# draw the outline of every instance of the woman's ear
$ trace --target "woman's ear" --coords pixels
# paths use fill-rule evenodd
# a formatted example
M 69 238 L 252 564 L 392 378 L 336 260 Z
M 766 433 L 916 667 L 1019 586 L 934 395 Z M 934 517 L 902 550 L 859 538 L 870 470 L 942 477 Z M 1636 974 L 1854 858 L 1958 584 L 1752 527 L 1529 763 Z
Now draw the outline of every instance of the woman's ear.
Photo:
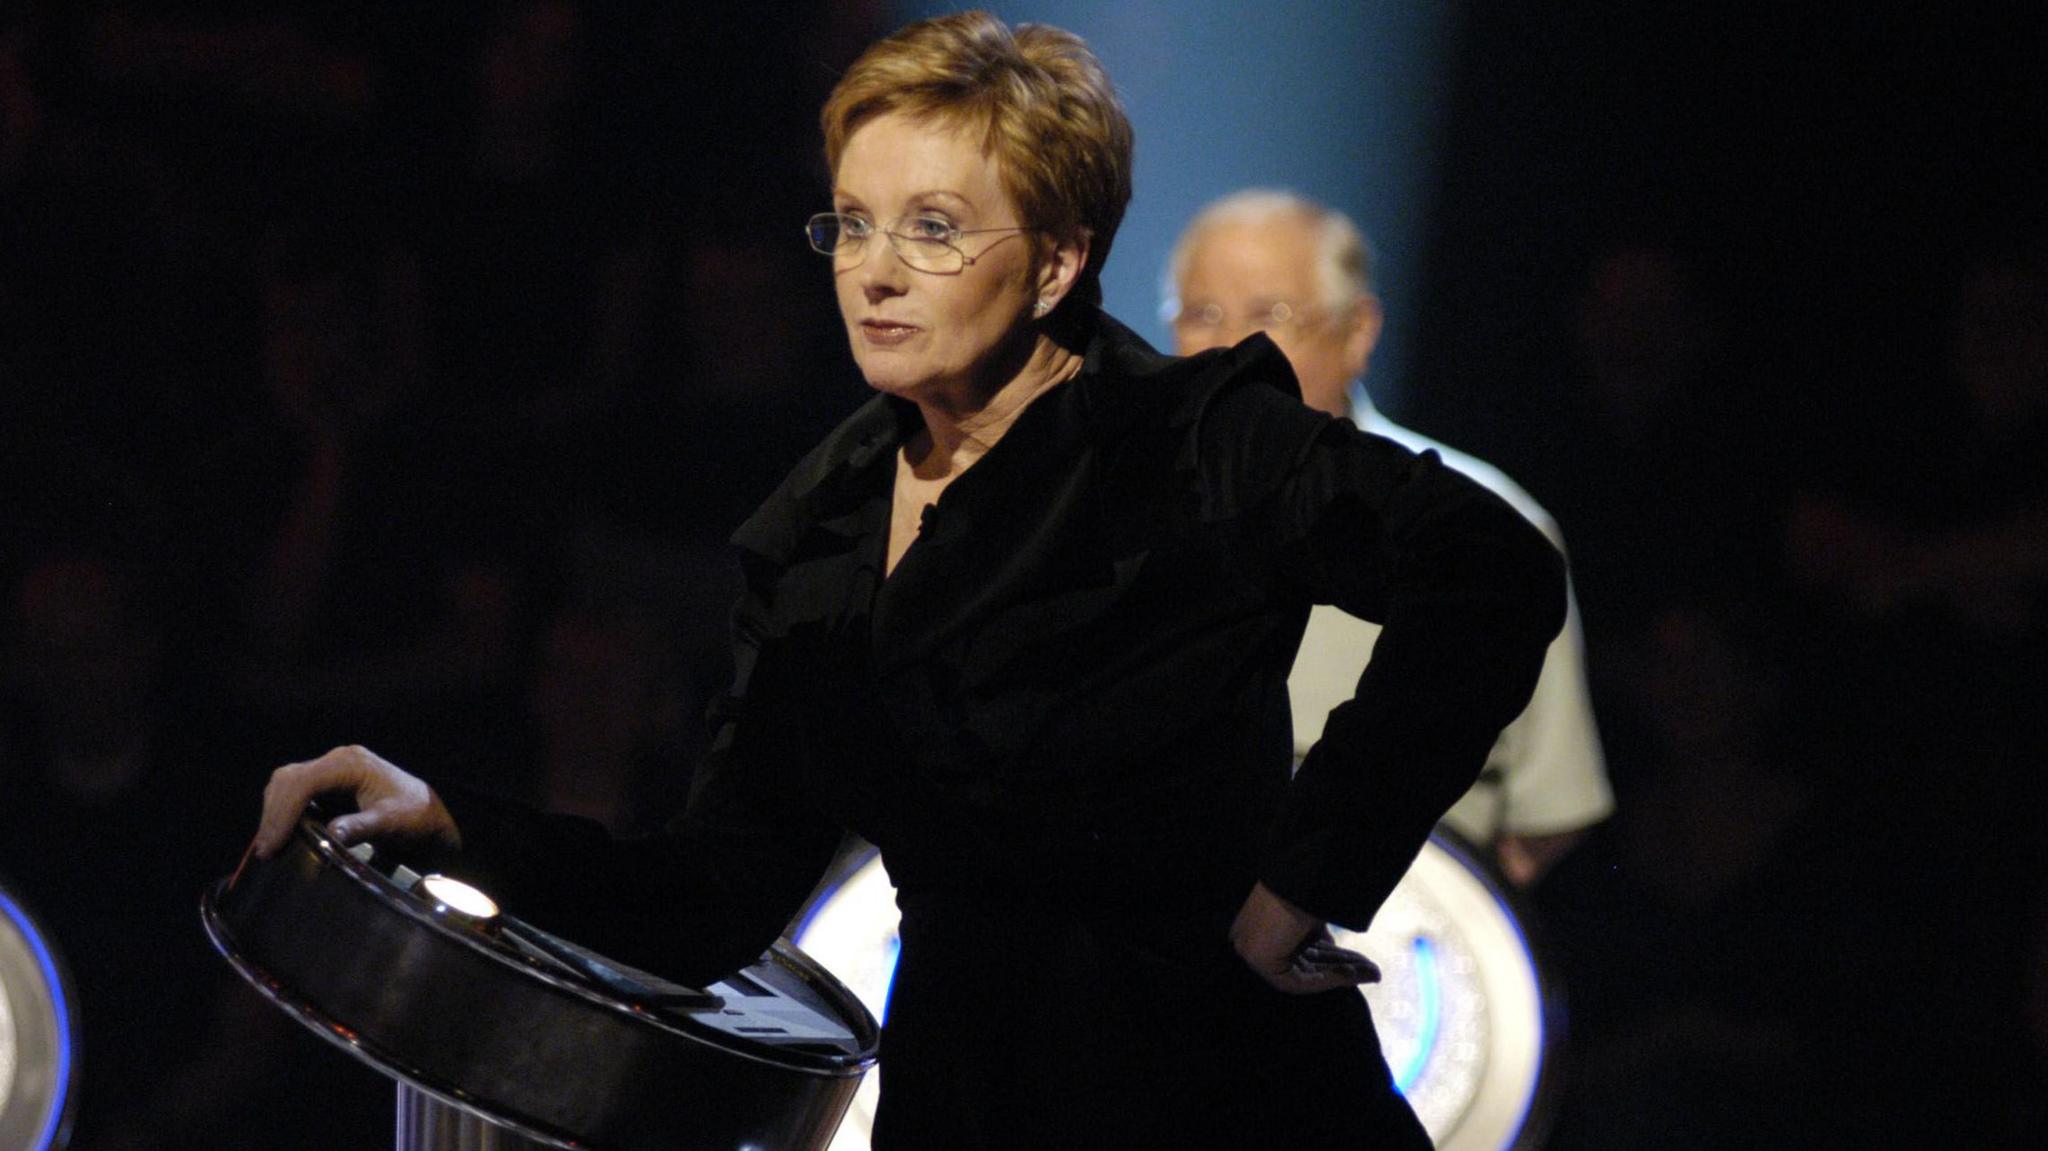
M 1092 232 L 1083 228 L 1056 240 L 1039 264 L 1037 272 L 1034 314 L 1042 316 L 1052 312 L 1073 288 L 1086 265 L 1091 246 Z

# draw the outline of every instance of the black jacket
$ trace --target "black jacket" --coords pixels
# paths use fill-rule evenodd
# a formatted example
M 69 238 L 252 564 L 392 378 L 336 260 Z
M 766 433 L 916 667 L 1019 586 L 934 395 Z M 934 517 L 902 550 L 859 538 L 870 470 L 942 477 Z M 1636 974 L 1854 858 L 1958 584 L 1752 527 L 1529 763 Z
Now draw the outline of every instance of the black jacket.
M 585 824 L 452 800 L 467 846 L 525 917 L 620 958 L 686 981 L 707 981 L 756 958 L 812 890 L 846 829 L 876 843 L 899 890 L 903 944 L 883 1047 L 884 1101 L 876 1139 L 904 1146 L 1089 1144 L 1160 1134 L 1184 1089 L 1224 1092 L 1260 1141 L 1304 1114 L 1323 1116 L 1300 1132 L 1354 1130 L 1392 1098 L 1357 994 L 1289 998 L 1268 991 L 1231 953 L 1224 931 L 1256 879 L 1319 916 L 1362 930 L 1447 807 L 1472 783 L 1497 732 L 1523 708 L 1565 609 L 1561 560 L 1540 533 L 1490 493 L 1440 464 L 1302 406 L 1284 359 L 1264 337 L 1184 361 L 1162 356 L 1104 316 L 1078 376 L 1035 401 L 986 455 L 946 489 L 892 576 L 882 577 L 896 450 L 917 425 L 914 406 L 877 396 L 813 450 L 735 536 L 748 588 L 736 614 L 737 677 L 687 810 L 662 836 L 621 844 Z M 1329 602 L 1385 625 L 1370 668 L 1293 779 L 1285 680 L 1311 603 Z M 1327 1068 L 1297 1082 L 1303 1058 Z

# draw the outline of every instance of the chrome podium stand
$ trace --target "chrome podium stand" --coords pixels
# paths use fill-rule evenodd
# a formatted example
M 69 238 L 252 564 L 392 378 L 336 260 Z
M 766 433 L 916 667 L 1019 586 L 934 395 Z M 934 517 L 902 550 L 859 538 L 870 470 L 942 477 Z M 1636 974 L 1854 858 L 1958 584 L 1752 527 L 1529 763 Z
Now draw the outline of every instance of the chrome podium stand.
M 565 1146 L 559 1143 L 534 1140 L 438 1099 L 401 1081 L 396 1088 L 396 1125 L 394 1151 L 527 1151 Z

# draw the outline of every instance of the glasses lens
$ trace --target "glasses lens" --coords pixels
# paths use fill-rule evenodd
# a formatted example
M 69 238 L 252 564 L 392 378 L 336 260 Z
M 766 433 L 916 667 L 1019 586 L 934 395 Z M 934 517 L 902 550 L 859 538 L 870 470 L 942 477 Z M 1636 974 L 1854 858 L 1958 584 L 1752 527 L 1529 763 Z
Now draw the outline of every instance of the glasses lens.
M 923 271 L 939 273 L 950 273 L 958 271 L 964 266 L 964 254 L 943 238 L 891 231 L 890 240 L 903 261 L 911 267 Z
M 810 218 L 806 225 L 807 237 L 811 246 L 820 253 L 830 255 L 835 254 L 840 244 L 848 240 L 841 226 L 840 217 L 834 213 L 821 213 Z

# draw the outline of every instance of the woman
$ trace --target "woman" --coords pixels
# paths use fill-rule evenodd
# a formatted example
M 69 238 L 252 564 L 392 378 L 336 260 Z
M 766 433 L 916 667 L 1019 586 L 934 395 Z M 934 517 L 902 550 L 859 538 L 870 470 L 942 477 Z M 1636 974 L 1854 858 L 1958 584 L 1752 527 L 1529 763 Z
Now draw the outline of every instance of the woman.
M 970 13 L 918 23 L 869 49 L 837 86 L 823 113 L 834 208 L 809 222 L 810 242 L 830 257 L 853 354 L 877 395 L 813 451 L 734 537 L 748 585 L 736 616 L 737 677 L 686 812 L 660 837 L 616 843 L 592 826 L 426 785 L 359 748 L 279 769 L 267 793 L 258 852 L 274 851 L 311 794 L 354 789 L 360 813 L 335 821 L 336 836 L 436 836 L 525 917 L 664 975 L 705 983 L 756 958 L 805 899 L 848 829 L 879 845 L 900 895 L 902 947 L 881 1054 L 887 1072 L 874 1136 L 877 1147 L 1247 1145 L 1310 1137 L 1381 1147 L 1427 1147 L 1422 1130 L 1391 1088 L 1357 984 L 1371 965 L 1324 942 L 1325 920 L 1362 928 L 1527 696 L 1564 606 L 1559 558 L 1518 515 L 1451 471 L 1301 406 L 1283 357 L 1263 338 L 1184 362 L 1160 356 L 1099 310 L 1099 272 L 1129 197 L 1131 130 L 1097 61 L 1071 34 Z M 1371 669 L 1291 783 L 1286 673 L 1311 603 L 1320 600 L 1386 623 Z

